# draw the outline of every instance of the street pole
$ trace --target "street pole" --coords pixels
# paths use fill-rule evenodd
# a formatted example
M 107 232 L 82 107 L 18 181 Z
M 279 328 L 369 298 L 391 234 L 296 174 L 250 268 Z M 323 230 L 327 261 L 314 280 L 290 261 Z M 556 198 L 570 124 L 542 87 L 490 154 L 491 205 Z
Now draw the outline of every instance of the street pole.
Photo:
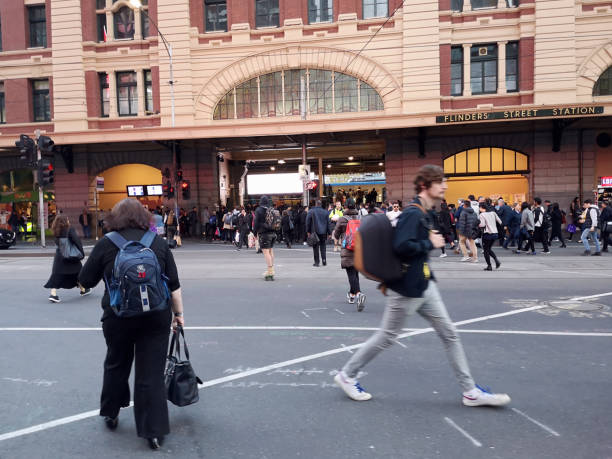
M 46 248 L 45 228 L 45 224 L 43 192 L 42 185 L 39 180 L 38 184 L 39 204 L 39 209 L 38 224 L 40 229 L 41 239 L 41 244 L 42 248 Z M 35 132 L 37 157 L 37 171 L 40 167 L 42 156 L 41 151 L 39 147 L 38 142 L 40 135 L 40 130 L 37 129 Z M 39 178 L 38 173 L 37 175 L 37 181 Z
M 302 119 L 305 120 L 307 111 L 306 102 L 306 82 L 303 74 L 300 79 L 300 110 Z M 305 175 L 302 179 L 303 183 L 303 206 L 307 207 L 309 203 L 307 183 L 311 177 Z M 302 136 L 302 164 L 306 170 L 307 161 L 306 150 L 306 136 L 304 133 Z

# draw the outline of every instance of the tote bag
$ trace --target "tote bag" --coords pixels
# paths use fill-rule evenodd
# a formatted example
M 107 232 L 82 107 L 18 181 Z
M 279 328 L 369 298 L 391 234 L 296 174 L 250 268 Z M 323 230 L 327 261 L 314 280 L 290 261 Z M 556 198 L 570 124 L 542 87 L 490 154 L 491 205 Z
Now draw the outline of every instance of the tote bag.
M 81 261 L 84 257 L 83 253 L 80 250 L 68 237 L 59 237 L 59 251 L 63 259 L 67 261 Z
M 198 384 L 202 384 L 202 380 L 196 375 L 189 360 L 189 353 L 185 339 L 183 327 L 178 327 L 172 337 L 169 353 L 167 357 L 165 373 L 165 383 L 167 391 L 167 400 L 177 406 L 185 406 L 199 402 L 199 393 Z M 181 360 L 180 349 L 180 339 L 182 336 L 186 360 Z

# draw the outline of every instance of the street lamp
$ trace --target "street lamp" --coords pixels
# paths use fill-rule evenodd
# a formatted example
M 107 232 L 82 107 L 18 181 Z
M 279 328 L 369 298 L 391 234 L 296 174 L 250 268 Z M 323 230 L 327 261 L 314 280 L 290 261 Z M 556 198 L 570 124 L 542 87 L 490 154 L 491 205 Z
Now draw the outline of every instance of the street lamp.
M 160 30 L 157 24 L 143 7 L 141 0 L 129 0 L 129 4 L 134 8 L 140 10 L 141 14 L 145 14 L 149 20 L 150 23 L 154 26 L 164 45 L 169 57 L 169 63 L 170 81 L 169 79 L 171 102 L 171 127 L 175 128 L 175 98 L 174 89 L 173 66 L 173 53 L 171 45 Z M 179 189 L 179 185 L 176 181 L 176 173 L 178 168 L 176 154 L 175 142 L 173 139 L 172 144 L 172 152 L 175 182 L 175 190 Z M 178 210 L 178 193 L 175 197 L 175 217 L 177 220 L 177 229 L 180 235 L 180 224 L 178 224 L 178 219 L 179 215 Z

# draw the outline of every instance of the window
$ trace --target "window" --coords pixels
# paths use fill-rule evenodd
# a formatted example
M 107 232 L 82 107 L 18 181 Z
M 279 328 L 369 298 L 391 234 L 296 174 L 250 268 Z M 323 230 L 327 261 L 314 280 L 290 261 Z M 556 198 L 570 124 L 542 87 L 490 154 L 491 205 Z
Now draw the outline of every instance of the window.
M 40 6 L 33 6 L 28 8 L 30 32 L 30 47 L 47 47 L 46 22 L 45 5 Z
M 503 148 L 491 147 L 482 147 L 480 148 L 474 148 L 460 152 L 444 159 L 444 172 L 446 176 L 487 175 L 511 174 L 522 173 L 529 173 L 529 159 L 527 155 L 516 151 Z
M 115 39 L 133 39 L 134 37 L 135 28 L 134 11 L 126 6 L 121 8 L 116 12 L 114 14 L 114 35 Z
M 612 95 L 612 66 L 611 66 L 601 74 L 594 87 L 593 92 L 593 96 L 608 96 Z
M 6 124 L 5 101 L 4 82 L 0 82 L 0 124 Z
M 506 88 L 507 92 L 516 92 L 519 90 L 518 79 L 518 61 L 519 57 L 518 53 L 519 49 L 519 42 L 510 42 L 506 44 Z
M 97 38 L 98 42 L 106 42 L 107 40 L 107 32 L 106 13 L 98 13 L 100 14 L 96 14 L 97 20 Z
M 519 5 L 519 0 L 506 0 L 506 6 L 510 8 L 511 7 L 518 7 Z
M 309 112 L 312 114 L 332 113 L 332 72 L 325 70 L 309 70 Z
M 146 8 L 143 8 L 140 15 L 141 19 L 141 27 L 142 37 L 145 38 L 149 36 L 150 34 L 150 24 L 148 12 L 148 8 L 144 7 Z
M 472 94 L 488 94 L 497 92 L 497 44 L 490 44 L 488 45 L 473 45 L 471 48 L 471 63 L 470 76 L 471 90 Z
M 224 0 L 205 0 L 204 12 L 205 16 L 205 32 L 220 31 L 227 31 L 227 2 Z
M 376 91 L 376 90 L 366 83 L 360 81 L 360 111 L 367 111 L 384 110 L 383 102 L 380 96 Z
M 267 117 L 278 116 L 301 116 L 301 99 L 308 103 L 309 114 L 319 114 L 384 110 L 382 99 L 375 89 L 366 83 L 350 75 L 318 69 L 292 69 L 283 71 L 265 74 L 247 81 L 232 89 L 219 101 L 214 110 L 213 119 L 217 120 L 222 119 Z M 301 83 L 304 78 L 304 93 Z
M 145 95 L 145 111 L 149 114 L 154 113 L 153 97 L 152 76 L 151 70 L 145 70 L 144 73 Z
M 110 92 L 109 91 L 109 75 L 106 73 L 99 73 L 100 96 L 101 110 L 100 117 L 108 117 L 109 115 Z
M 308 0 L 308 11 L 309 23 L 330 22 L 333 20 L 333 0 Z
M 132 116 L 137 115 L 138 111 L 137 79 L 135 72 L 121 72 L 116 74 L 117 84 L 117 89 L 118 111 L 119 116 Z
M 334 73 L 335 80 L 334 83 L 334 94 L 335 112 L 353 112 L 357 111 L 358 95 L 358 80 L 352 76 L 339 73 Z
M 106 0 L 96 0 L 96 9 L 100 10 L 105 8 L 106 4 Z
M 279 27 L 279 0 L 255 0 L 256 16 L 256 27 Z
M 471 3 L 472 9 L 493 8 L 497 8 L 498 1 L 496 0 L 471 0 Z
M 461 96 L 463 93 L 463 46 L 452 46 L 451 49 L 451 96 Z
M 50 121 L 51 118 L 50 113 L 49 84 L 49 80 L 33 80 L 32 83 L 33 107 L 34 122 L 45 121 Z
M 451 10 L 460 12 L 464 10 L 463 9 L 464 0 L 451 0 Z
M 386 17 L 388 14 L 388 0 L 363 0 L 363 19 L 382 17 Z

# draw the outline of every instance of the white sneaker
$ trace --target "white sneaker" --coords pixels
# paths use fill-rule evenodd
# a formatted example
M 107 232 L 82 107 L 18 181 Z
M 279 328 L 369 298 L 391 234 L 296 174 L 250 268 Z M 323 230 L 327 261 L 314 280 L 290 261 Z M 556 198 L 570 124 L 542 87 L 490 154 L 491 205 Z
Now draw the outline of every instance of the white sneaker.
M 362 293 L 358 293 L 356 297 L 357 301 L 357 310 L 358 312 L 362 312 L 364 308 L 365 305 L 366 295 Z
M 467 406 L 504 406 L 510 403 L 511 399 L 507 394 L 498 394 L 492 393 L 478 386 L 468 392 L 463 392 L 463 404 Z
M 361 386 L 357 380 L 353 378 L 349 378 L 343 371 L 340 371 L 334 378 L 335 383 L 345 392 L 348 397 L 356 401 L 366 401 L 372 398 L 371 394 L 367 393 Z
M 445 253 L 443 253 L 438 257 L 442 258 L 446 258 L 448 255 Z
M 460 261 L 463 262 L 471 261 L 471 257 L 462 257 Z
M 347 293 L 347 300 L 349 304 L 354 304 L 355 302 L 355 295 L 350 294 L 352 293 Z

